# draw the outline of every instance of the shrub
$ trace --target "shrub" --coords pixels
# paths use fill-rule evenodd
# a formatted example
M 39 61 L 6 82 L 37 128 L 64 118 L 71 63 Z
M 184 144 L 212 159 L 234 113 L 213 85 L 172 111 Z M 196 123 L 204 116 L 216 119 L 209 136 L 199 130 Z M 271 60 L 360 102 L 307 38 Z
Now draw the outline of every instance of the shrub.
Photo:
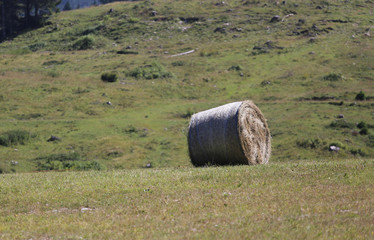
M 332 81 L 337 81 L 341 79 L 342 79 L 342 75 L 341 74 L 331 73 L 323 77 L 323 80 Z
M 361 91 L 356 95 L 355 100 L 357 100 L 362 101 L 366 99 L 365 95 L 363 91 Z
M 22 130 L 12 130 L 2 133 L 0 136 L 0 145 L 4 146 L 8 146 L 20 144 L 25 144 L 30 138 L 30 133 L 26 131 Z
M 141 20 L 139 19 L 134 17 L 130 17 L 128 21 L 130 23 L 137 23 Z
M 319 147 L 324 144 L 322 140 L 318 138 L 314 138 L 316 139 L 297 140 L 296 144 L 300 147 L 307 148 L 315 149 L 315 148 Z
M 184 66 L 185 64 L 185 62 L 183 61 L 175 61 L 177 62 L 173 62 L 172 65 L 173 66 Z
M 227 70 L 232 70 L 239 71 L 243 69 L 240 65 L 233 65 Z
M 73 44 L 73 50 L 83 50 L 92 49 L 94 47 L 95 43 L 95 39 L 92 35 L 88 35 L 80 38 Z
M 29 49 L 33 52 L 35 52 L 45 47 L 46 45 L 46 43 L 42 42 L 40 43 L 36 43 L 28 46 Z
M 120 54 L 129 55 L 131 54 L 136 55 L 139 53 L 136 51 L 132 51 L 124 50 L 120 50 L 116 52 L 118 53 L 116 54 Z
M 55 78 L 61 76 L 61 74 L 55 70 L 51 70 L 47 72 L 47 75 L 53 78 Z
M 18 114 L 14 116 L 17 120 L 27 120 L 39 118 L 43 116 L 42 114 L 38 113 L 31 113 L 29 114 Z
M 152 63 L 151 65 L 147 65 L 138 67 L 133 70 L 129 72 L 129 76 L 131 76 L 137 78 L 153 79 L 164 78 L 169 78 L 173 76 L 173 74 L 165 70 L 164 66 L 158 63 Z
M 335 128 L 354 128 L 355 126 L 355 124 L 348 122 L 342 119 L 337 119 L 339 120 L 334 120 L 334 121 L 330 123 L 330 127 Z
M 367 127 L 362 128 L 359 132 L 360 134 L 361 135 L 367 135 L 369 131 Z
M 368 155 L 368 153 L 364 150 L 360 148 L 358 149 L 352 149 L 350 150 L 351 154 L 356 155 L 358 155 L 363 156 L 363 157 Z
M 117 74 L 112 72 L 113 73 L 103 73 L 101 76 L 101 80 L 105 82 L 116 82 L 118 78 Z
M 189 109 L 186 110 L 186 112 L 178 114 L 180 117 L 185 118 L 189 118 L 196 112 L 194 111 L 193 110 L 189 108 Z
M 65 154 L 52 154 L 44 157 L 40 157 L 35 159 L 37 162 L 37 169 L 40 170 L 80 170 L 78 171 L 85 170 L 101 170 L 105 169 L 105 167 L 99 163 L 95 161 L 91 161 L 83 160 L 79 154 L 77 153 L 69 153 Z
M 368 128 L 368 126 L 366 122 L 362 121 L 360 123 L 359 122 L 357 126 L 359 129 Z
M 84 35 L 94 34 L 98 32 L 102 29 L 104 28 L 104 26 L 100 24 L 100 25 L 93 26 L 89 27 L 82 32 L 81 35 L 85 36 Z

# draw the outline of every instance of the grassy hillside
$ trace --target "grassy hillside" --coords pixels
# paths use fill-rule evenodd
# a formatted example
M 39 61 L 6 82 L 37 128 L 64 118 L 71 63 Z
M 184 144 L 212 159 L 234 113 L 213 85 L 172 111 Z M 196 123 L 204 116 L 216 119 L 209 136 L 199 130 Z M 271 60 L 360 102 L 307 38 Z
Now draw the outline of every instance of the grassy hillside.
M 374 183 L 374 160 L 349 160 L 272 163 L 268 165 L 218 168 L 172 168 L 160 170 L 91 171 L 83 172 L 4 174 L 0 183 L 0 239 L 180 239 L 373 239 Z
M 191 113 L 230 102 L 251 99 L 260 107 L 267 119 L 273 137 L 271 162 L 312 159 L 374 158 L 374 88 L 373 80 L 374 46 L 371 34 L 374 18 L 370 1 L 287 1 L 283 4 L 275 1 L 169 1 L 154 0 L 137 2 L 124 2 L 59 13 L 51 17 L 45 27 L 22 34 L 14 39 L 0 44 L 0 144 L 0 172 L 16 172 L 55 169 L 103 169 L 140 168 L 151 162 L 154 167 L 190 166 L 187 150 L 186 131 Z M 101 81 L 102 73 L 117 73 L 118 81 L 112 83 Z M 361 90 L 367 99 L 361 101 L 354 99 Z M 330 145 L 340 147 L 338 152 L 329 152 Z M 56 136 L 61 140 L 47 142 L 51 135 Z M 191 50 L 196 52 L 181 56 L 172 56 Z M 338 119 L 339 113 L 345 116 Z

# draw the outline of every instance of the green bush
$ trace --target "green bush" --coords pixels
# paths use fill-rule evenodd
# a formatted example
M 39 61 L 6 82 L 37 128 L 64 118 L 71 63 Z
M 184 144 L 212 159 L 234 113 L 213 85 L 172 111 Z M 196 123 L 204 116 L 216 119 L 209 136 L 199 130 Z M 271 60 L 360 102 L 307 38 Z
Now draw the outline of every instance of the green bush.
M 356 124 L 348 122 L 347 121 L 342 119 L 337 119 L 339 120 L 334 120 L 334 121 L 330 123 L 330 127 L 335 128 L 354 128 Z
M 174 75 L 171 73 L 166 71 L 164 67 L 161 64 L 157 63 L 152 63 L 151 65 L 147 65 L 138 67 L 131 71 L 130 71 L 128 75 L 132 77 L 134 77 L 138 79 L 141 78 L 149 79 L 168 78 L 172 77 Z
M 233 65 L 227 70 L 232 70 L 239 71 L 244 69 L 239 65 Z
M 359 132 L 360 134 L 361 135 L 366 135 L 370 132 L 369 131 L 367 127 L 362 128 Z
M 95 38 L 93 36 L 89 35 L 79 38 L 73 45 L 73 50 L 83 50 L 92 49 L 94 47 L 95 43 Z
M 42 114 L 38 113 L 31 113 L 29 114 L 18 114 L 14 116 L 17 120 L 27 120 L 39 118 L 43 116 Z
M 89 161 L 85 160 L 77 153 L 68 153 L 66 154 L 53 154 L 35 159 L 37 162 L 37 170 L 74 170 L 82 171 L 83 170 L 102 170 L 106 168 L 103 165 L 95 161 Z
M 139 19 L 134 17 L 130 17 L 128 21 L 130 23 L 137 23 L 141 20 Z
M 362 101 L 366 99 L 365 95 L 363 91 L 361 91 L 356 95 L 355 100 L 357 100 Z
M 323 145 L 324 143 L 321 139 L 317 138 L 313 139 L 299 140 L 297 140 L 296 143 L 299 147 L 305 148 L 308 148 L 315 149 Z
M 341 74 L 331 73 L 323 77 L 324 80 L 331 81 L 337 81 L 341 79 L 342 79 L 342 75 Z
M 29 49 L 33 52 L 35 52 L 45 47 L 46 45 L 46 43 L 42 42 L 40 43 L 36 43 L 28 46 Z
M 359 129 L 368 128 L 368 126 L 366 122 L 362 121 L 360 123 L 359 122 L 357 126 Z
M 5 146 L 10 146 L 20 144 L 24 144 L 29 140 L 31 136 L 29 132 L 22 130 L 12 130 L 2 133 L 0 136 L 0 145 Z
M 364 157 L 368 155 L 368 154 L 364 149 L 358 148 L 360 149 L 352 149 L 350 150 L 351 154 L 355 155 L 359 155 Z
M 177 62 L 173 62 L 172 65 L 172 66 L 176 67 L 174 66 L 184 66 L 185 64 L 185 62 L 183 61 L 175 61 Z
M 101 80 L 105 82 L 116 82 L 118 78 L 117 74 L 112 72 L 113 73 L 103 73 L 101 76 Z
M 59 72 L 55 70 L 51 70 L 47 72 L 47 75 L 53 78 L 55 78 L 61 76 L 61 72 L 60 74 Z

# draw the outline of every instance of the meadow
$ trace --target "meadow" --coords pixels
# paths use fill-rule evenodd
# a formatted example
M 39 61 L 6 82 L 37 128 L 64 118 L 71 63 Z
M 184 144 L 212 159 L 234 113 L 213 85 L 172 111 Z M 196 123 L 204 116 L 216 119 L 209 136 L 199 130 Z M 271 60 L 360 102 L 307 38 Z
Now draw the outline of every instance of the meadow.
M 0 239 L 99 239 L 372 239 L 374 235 L 373 221 L 374 191 L 373 183 L 374 173 L 374 160 L 348 160 L 287 162 L 271 163 L 267 165 L 224 167 L 194 168 L 136 169 L 128 170 L 72 172 L 22 173 L 2 175 L 0 183 Z
M 320 0 L 312 1 L 212 1 L 147 0 L 131 2 L 121 2 L 53 14 L 41 28 L 29 30 L 0 44 L 0 239 L 272 239 L 374 239 L 374 186 L 374 97 L 373 3 L 361 0 L 349 1 Z M 272 137 L 272 155 L 268 165 L 193 168 L 188 156 L 187 133 L 191 114 L 227 103 L 252 99 L 266 117 Z

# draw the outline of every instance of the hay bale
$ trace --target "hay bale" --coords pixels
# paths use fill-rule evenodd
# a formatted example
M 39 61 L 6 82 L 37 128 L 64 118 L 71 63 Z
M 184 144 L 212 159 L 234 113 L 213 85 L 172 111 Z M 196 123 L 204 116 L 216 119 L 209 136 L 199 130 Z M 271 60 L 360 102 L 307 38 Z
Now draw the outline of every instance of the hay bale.
M 191 118 L 188 136 L 189 152 L 192 163 L 196 166 L 203 166 L 208 164 L 217 165 L 258 164 L 266 164 L 269 160 L 271 152 L 271 136 L 265 118 L 259 108 L 251 101 L 244 101 L 231 103 L 205 111 L 194 114 Z

